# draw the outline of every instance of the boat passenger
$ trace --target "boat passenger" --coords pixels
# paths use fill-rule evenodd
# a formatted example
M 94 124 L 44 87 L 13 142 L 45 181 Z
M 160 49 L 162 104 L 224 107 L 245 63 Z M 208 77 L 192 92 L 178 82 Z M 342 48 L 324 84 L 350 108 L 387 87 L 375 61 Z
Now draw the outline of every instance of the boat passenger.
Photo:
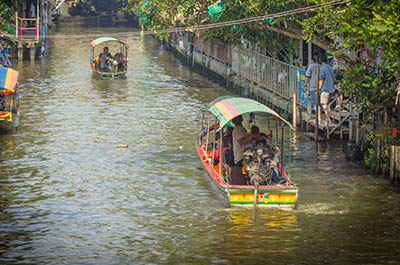
M 262 143 L 264 147 L 270 148 L 270 141 L 272 138 L 272 132 L 268 135 L 267 135 L 264 133 L 260 132 L 260 130 L 258 126 L 254 125 L 251 128 L 251 132 L 252 138 L 251 143 L 257 145 L 258 143 Z
M 240 114 L 231 121 L 235 126 L 235 127 L 232 133 L 233 143 L 234 162 L 234 166 L 232 167 L 231 184 L 236 185 L 246 185 L 247 183 L 245 176 L 242 174 L 243 160 L 243 155 L 245 146 L 251 141 L 252 135 L 247 133 L 246 129 L 242 125 L 243 118 Z
M 227 127 L 224 133 L 223 138 L 223 150 L 225 165 L 225 170 L 228 176 L 231 176 L 231 170 L 232 166 L 234 166 L 233 144 L 232 132 L 234 128 L 232 127 Z
M 109 69 L 109 60 L 112 59 L 112 55 L 109 53 L 109 49 L 106 45 L 103 49 L 103 54 L 102 52 L 99 56 L 100 60 L 100 70 L 104 71 L 108 71 Z
M 214 155 L 214 160 L 213 164 L 216 165 L 218 165 L 220 161 L 220 146 L 219 141 L 220 137 L 220 133 L 216 133 L 215 136 L 215 143 L 213 143 Z
M 127 69 L 127 61 L 125 59 L 123 54 L 121 53 L 116 53 L 114 56 L 114 60 L 118 61 L 117 62 L 117 67 L 118 71 L 123 71 Z
M 272 182 L 277 183 L 281 181 L 280 177 L 279 176 L 278 163 L 280 162 L 279 157 L 281 155 L 280 148 L 276 146 L 277 147 L 272 148 L 274 154 L 273 158 L 271 162 L 271 166 L 273 167 Z

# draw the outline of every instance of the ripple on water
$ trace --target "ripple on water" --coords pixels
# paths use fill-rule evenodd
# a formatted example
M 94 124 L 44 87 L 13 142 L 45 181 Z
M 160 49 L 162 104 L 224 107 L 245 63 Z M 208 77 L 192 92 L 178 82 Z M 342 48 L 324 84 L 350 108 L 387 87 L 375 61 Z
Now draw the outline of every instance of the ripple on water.
M 147 41 L 127 38 L 132 47 L 127 78 L 123 80 L 101 81 L 92 79 L 88 67 L 88 38 L 82 37 L 72 46 L 64 38 L 53 42 L 49 61 L 24 64 L 20 70 L 21 110 L 21 128 L 15 135 L 0 135 L 0 164 L 0 263 L 50 264 L 259 264 L 267 262 L 274 264 L 367 264 L 361 246 L 373 254 L 378 263 L 390 263 L 398 260 L 397 237 L 399 230 L 399 195 L 387 188 L 387 181 L 370 176 L 356 164 L 345 161 L 345 145 L 340 143 L 327 144 L 304 140 L 295 143 L 290 166 L 291 176 L 300 187 L 298 208 L 292 211 L 252 209 L 227 209 L 206 177 L 196 154 L 194 146 L 201 107 L 216 97 L 228 92 L 183 67 L 167 53 L 152 49 Z M 117 148 L 117 144 L 127 144 L 128 148 Z M 59 30 L 78 30 L 72 27 Z

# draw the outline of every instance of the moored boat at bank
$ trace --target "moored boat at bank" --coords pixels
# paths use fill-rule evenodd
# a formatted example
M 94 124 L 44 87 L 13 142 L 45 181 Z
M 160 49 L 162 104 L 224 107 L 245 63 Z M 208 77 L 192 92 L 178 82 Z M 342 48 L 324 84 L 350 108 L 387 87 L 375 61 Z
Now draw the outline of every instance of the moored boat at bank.
M 298 187 L 290 178 L 283 166 L 283 136 L 285 124 L 292 131 L 292 125 L 273 110 L 258 102 L 250 99 L 237 97 L 224 96 L 216 99 L 209 104 L 203 114 L 200 133 L 196 148 L 201 161 L 209 177 L 223 196 L 229 206 L 255 206 L 289 208 L 296 208 L 298 196 Z M 282 128 L 281 133 L 281 143 L 280 147 L 272 145 L 272 140 L 259 132 L 252 125 L 252 134 L 248 134 L 249 143 L 243 149 L 243 158 L 241 163 L 234 163 L 234 159 L 232 139 L 235 121 L 248 113 L 251 122 L 256 113 L 276 121 L 277 126 Z M 261 139 L 257 137 L 263 135 Z M 272 133 L 268 136 L 272 137 Z
M 0 128 L 4 130 L 13 129 L 18 128 L 19 124 L 19 100 L 17 90 L 18 71 L 8 67 L 0 66 Z
M 128 52 L 129 47 L 128 44 L 118 39 L 110 37 L 101 37 L 92 41 L 91 44 L 92 49 L 90 59 L 90 66 L 94 77 L 100 79 L 111 80 L 123 78 L 127 72 Z

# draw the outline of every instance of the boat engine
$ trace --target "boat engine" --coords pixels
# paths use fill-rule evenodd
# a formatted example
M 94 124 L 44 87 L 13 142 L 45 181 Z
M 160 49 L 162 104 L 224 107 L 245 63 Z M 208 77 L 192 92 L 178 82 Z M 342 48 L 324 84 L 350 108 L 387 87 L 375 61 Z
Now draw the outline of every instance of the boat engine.
M 277 163 L 273 160 L 274 154 L 267 148 L 263 148 L 261 145 L 256 147 L 251 147 L 245 150 L 243 155 L 244 157 L 244 164 L 246 169 L 248 182 L 251 185 L 268 185 L 272 183 L 272 176 L 274 167 L 276 167 Z

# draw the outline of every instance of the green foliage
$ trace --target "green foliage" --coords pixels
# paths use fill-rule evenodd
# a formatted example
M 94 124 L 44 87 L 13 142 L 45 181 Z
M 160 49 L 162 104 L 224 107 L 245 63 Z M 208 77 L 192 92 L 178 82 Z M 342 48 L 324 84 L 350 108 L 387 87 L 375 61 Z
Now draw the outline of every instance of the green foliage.
M 371 145 L 371 147 L 369 147 L 364 155 L 364 163 L 368 168 L 375 171 L 378 165 L 378 161 L 377 157 L 378 157 L 377 153 L 377 149 L 375 148 L 376 142 L 376 137 L 374 133 L 372 132 L 370 132 L 367 137 L 369 142 Z
M 0 30 L 5 30 L 7 26 L 6 22 L 15 24 L 15 13 L 18 9 L 18 8 L 22 6 L 23 0 L 3 0 L 5 1 L 0 1 Z
M 397 23 L 400 19 L 400 6 L 397 1 L 383 1 L 357 0 L 321 9 L 315 9 L 301 14 L 282 17 L 273 17 L 267 15 L 312 5 L 325 3 L 320 0 L 299 1 L 285 0 L 270 1 L 258 0 L 227 0 L 222 2 L 190 0 L 129 0 L 129 5 L 142 19 L 142 23 L 150 29 L 155 30 L 172 28 L 176 26 L 175 21 L 179 20 L 181 26 L 208 24 L 216 22 L 232 21 L 245 18 L 267 16 L 259 21 L 210 29 L 205 33 L 206 37 L 219 39 L 229 43 L 237 43 L 241 38 L 245 38 L 270 50 L 289 50 L 291 45 L 286 36 L 272 31 L 266 27 L 272 27 L 304 35 L 304 39 L 330 46 L 330 53 L 343 59 L 347 64 L 347 69 L 344 75 L 343 86 L 344 91 L 351 92 L 355 95 L 364 108 L 365 113 L 369 114 L 372 105 L 383 110 L 384 103 L 393 98 L 393 92 L 389 88 L 390 83 L 399 75 L 398 57 L 400 59 L 400 28 Z M 380 55 L 380 62 L 377 62 L 375 56 L 370 63 L 355 56 L 361 47 L 367 47 L 372 53 Z M 333 45 L 335 40 L 342 40 L 338 46 Z M 219 7 L 210 11 L 210 6 Z
M 125 9 L 130 9 L 140 17 L 143 25 L 152 30 L 166 29 L 175 27 L 175 20 L 180 20 L 180 26 L 186 26 L 208 24 L 219 22 L 229 21 L 252 17 L 264 16 L 274 12 L 279 12 L 292 9 L 300 6 L 306 1 L 296 1 L 296 3 L 290 0 L 273 1 L 253 0 L 231 0 L 220 2 L 213 0 L 197 1 L 199 0 L 153 0 L 149 1 L 137 0 L 129 0 L 129 6 Z M 225 27 L 213 28 L 201 33 L 207 38 L 219 39 L 232 44 L 239 42 L 242 37 L 273 50 L 274 48 L 279 49 L 289 48 L 288 44 L 287 37 L 266 30 L 265 25 L 281 27 L 287 27 L 288 23 L 293 20 L 293 17 L 279 18 L 270 17 L 260 21 Z M 146 2 L 146 9 L 142 5 Z
M 310 39 L 322 39 L 328 36 L 329 40 L 342 39 L 343 41 L 339 47 L 332 47 L 335 55 L 339 56 L 346 60 L 348 68 L 345 75 L 344 88 L 347 91 L 352 91 L 357 97 L 358 101 L 363 104 L 363 111 L 368 115 L 373 115 L 377 110 L 385 108 L 387 100 L 393 101 L 393 91 L 389 88 L 395 78 L 400 76 L 398 59 L 400 55 L 399 43 L 400 39 L 400 27 L 397 25 L 400 20 L 400 4 L 396 1 L 380 1 L 358 0 L 327 10 L 318 11 L 313 17 L 301 22 L 305 31 Z M 354 56 L 363 48 L 368 49 L 371 53 L 372 57 L 368 60 Z M 353 58 L 347 55 L 353 53 Z M 370 107 L 375 105 L 375 109 Z
M 364 155 L 364 163 L 367 167 L 375 172 L 378 172 L 384 175 L 388 174 L 389 164 L 390 164 L 389 153 L 390 148 L 393 143 L 393 140 L 391 136 L 391 128 L 386 126 L 381 128 L 377 131 L 371 131 L 367 134 L 367 138 L 369 143 L 369 147 Z M 377 147 L 379 143 L 380 152 L 378 153 Z
M 217 39 L 234 44 L 244 38 L 265 48 L 271 52 L 276 51 L 293 49 L 293 45 L 282 32 L 294 33 L 303 36 L 305 40 L 317 43 L 323 47 L 329 47 L 329 53 L 341 59 L 346 65 L 346 69 L 342 83 L 343 92 L 354 95 L 362 109 L 365 122 L 374 122 L 374 114 L 379 113 L 386 113 L 391 117 L 395 115 L 393 104 L 394 100 L 393 81 L 400 76 L 399 64 L 400 52 L 400 5 L 398 1 L 352 0 L 320 9 L 311 9 L 300 14 L 281 17 L 271 15 L 276 13 L 328 2 L 320 0 L 297 1 L 287 0 L 266 1 L 262 0 L 223 0 L 223 12 L 217 12 L 218 17 L 209 16 L 209 7 L 216 4 L 217 0 L 153 0 L 149 1 L 137 0 L 129 0 L 130 8 L 147 19 L 142 19 L 142 23 L 150 29 L 155 30 L 172 28 L 176 26 L 175 21 L 180 20 L 180 26 L 200 25 L 218 23 L 254 17 L 265 17 L 261 20 L 213 28 L 202 32 L 203 36 L 213 39 Z M 368 59 L 359 57 L 360 49 L 369 50 L 372 56 Z M 145 9 L 141 10 L 141 5 L 147 1 Z
M 388 169 L 388 151 L 392 143 L 390 137 L 389 129 L 396 126 L 396 109 L 394 105 L 396 78 L 400 81 L 400 67 L 399 63 L 400 53 L 400 29 L 399 25 L 400 17 L 400 5 L 398 1 L 384 1 L 356 0 L 331 9 L 318 11 L 311 17 L 301 22 L 309 40 L 326 39 L 332 44 L 331 40 L 342 39 L 340 46 L 331 46 L 333 54 L 341 58 L 346 62 L 347 66 L 344 76 L 342 87 L 345 93 L 352 93 L 355 97 L 359 108 L 363 114 L 363 122 L 378 125 L 378 133 L 369 133 L 368 138 L 370 147 L 365 155 L 365 165 L 377 171 Z M 376 124 L 376 120 L 383 120 L 383 115 L 387 115 L 388 124 Z M 379 141 L 381 146 L 379 157 L 376 149 Z M 320 3 L 319 0 L 312 3 Z

